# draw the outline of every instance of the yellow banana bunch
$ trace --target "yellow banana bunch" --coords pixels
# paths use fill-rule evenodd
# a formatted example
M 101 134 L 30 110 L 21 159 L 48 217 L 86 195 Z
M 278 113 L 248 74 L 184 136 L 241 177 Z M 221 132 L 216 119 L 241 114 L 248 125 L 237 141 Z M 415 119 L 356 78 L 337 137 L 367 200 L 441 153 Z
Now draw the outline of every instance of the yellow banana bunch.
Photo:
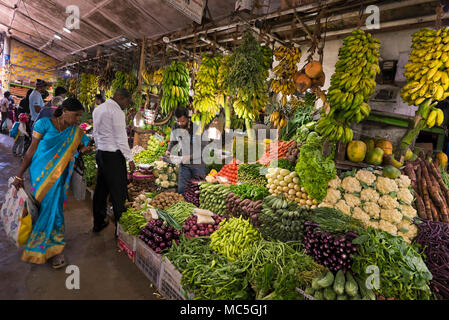
M 142 79 L 145 81 L 146 85 L 151 85 L 153 82 L 153 74 L 149 72 L 145 69 L 143 69 L 141 73 Z
M 163 70 L 163 75 L 162 88 L 163 94 L 161 100 L 161 108 L 163 114 L 168 114 L 179 106 L 186 106 L 188 102 L 189 98 L 189 73 L 183 61 L 173 61 L 171 65 Z
M 199 67 L 199 66 L 197 62 L 198 61 L 192 60 L 191 61 L 187 61 L 186 63 L 186 67 L 189 71 L 190 72 L 196 73 L 198 71 Z
M 435 125 L 439 126 L 443 123 L 444 119 L 444 114 L 442 110 L 438 108 L 432 108 L 426 121 L 426 124 L 428 128 L 431 128 L 435 126 Z
M 290 47 L 282 46 L 274 50 L 274 54 L 275 58 L 279 63 L 273 70 L 275 74 L 275 79 L 271 83 L 271 89 L 276 93 L 282 93 L 282 98 L 281 103 L 283 107 L 287 102 L 287 96 L 292 94 L 296 92 L 296 86 L 293 77 L 297 71 L 297 65 L 300 61 L 301 57 L 301 53 L 300 49 L 295 47 Z
M 339 59 L 335 66 L 335 72 L 331 78 L 331 85 L 327 93 L 327 99 L 330 105 L 330 111 L 327 115 L 323 113 L 320 121 L 320 125 L 316 131 L 330 140 L 348 142 L 352 140 L 352 130 L 350 126 L 353 122 L 357 123 L 369 116 L 371 109 L 366 102 L 374 92 L 376 87 L 375 77 L 381 71 L 378 64 L 380 44 L 380 41 L 369 34 L 359 29 L 353 31 L 352 34 L 344 39 L 343 44 L 339 51 Z
M 160 85 L 162 85 L 161 84 L 163 80 L 163 68 L 161 68 L 156 71 L 155 71 L 153 75 L 153 79 L 152 79 L 155 84 Z
M 412 50 L 409 59 L 409 63 L 405 65 L 405 70 L 404 74 L 407 80 L 407 84 L 401 89 L 401 98 L 411 106 L 418 106 L 426 102 L 441 101 L 445 99 L 449 96 L 449 28 L 445 27 L 439 30 L 435 30 L 424 28 L 412 35 Z
M 281 115 L 279 112 L 275 111 L 270 116 L 270 122 L 273 123 L 274 126 L 278 128 L 282 128 L 286 126 L 288 122 L 288 120 L 282 116 Z

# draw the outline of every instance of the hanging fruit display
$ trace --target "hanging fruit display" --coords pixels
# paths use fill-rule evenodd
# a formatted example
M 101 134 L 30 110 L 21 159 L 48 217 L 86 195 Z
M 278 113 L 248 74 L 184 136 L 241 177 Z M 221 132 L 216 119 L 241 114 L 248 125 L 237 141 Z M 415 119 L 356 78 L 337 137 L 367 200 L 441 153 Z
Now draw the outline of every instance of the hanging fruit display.
M 161 68 L 157 70 L 153 73 L 153 76 L 152 81 L 156 84 L 160 86 L 162 84 L 163 78 L 163 68 Z
M 268 100 L 267 87 L 266 80 L 269 74 L 267 67 L 267 59 L 264 55 L 265 52 L 250 31 L 244 33 L 242 44 L 235 50 L 234 54 L 230 57 L 226 67 L 228 69 L 223 78 L 226 89 L 234 99 L 233 105 L 235 114 L 239 117 L 245 119 L 246 129 L 251 130 L 252 120 L 255 120 L 260 110 L 264 108 Z M 248 137 L 253 138 L 251 132 Z
M 77 95 L 77 79 L 75 78 L 70 78 L 69 83 L 69 91 L 70 95 L 75 96 Z
M 352 34 L 344 39 L 343 44 L 339 51 L 339 60 L 336 64 L 336 71 L 331 78 L 331 85 L 327 95 L 327 99 L 330 104 L 330 109 L 328 113 L 323 110 L 321 119 L 317 122 L 316 131 L 327 138 L 331 141 L 336 141 L 347 142 L 352 141 L 353 136 L 353 132 L 350 126 L 354 122 L 358 123 L 369 115 L 371 110 L 369 106 L 366 102 L 370 96 L 374 93 L 376 85 L 375 78 L 380 71 L 378 63 L 380 43 L 378 39 L 374 38 L 369 34 L 359 29 L 353 31 Z
M 98 88 L 98 76 L 92 75 L 94 74 L 89 74 L 83 73 L 80 77 L 79 89 L 78 100 L 85 106 L 89 108 L 94 102 L 95 100 L 95 95 L 97 94 Z
M 296 92 L 296 87 L 294 79 L 293 80 L 294 76 L 297 71 L 297 65 L 300 61 L 301 57 L 301 53 L 300 49 L 295 47 L 290 47 L 282 46 L 274 50 L 275 59 L 280 63 L 273 69 L 275 75 L 275 79 L 271 83 L 271 88 L 276 94 L 281 93 L 282 96 L 281 101 L 281 105 L 283 106 L 287 104 L 287 96 L 292 94 Z
M 181 61 L 173 61 L 171 65 L 163 70 L 163 78 L 162 87 L 163 95 L 161 100 L 162 114 L 168 114 L 179 106 L 186 106 L 189 100 L 189 73 L 186 67 L 185 62 Z
M 224 94 L 218 94 L 218 78 L 219 68 L 221 64 L 222 56 L 218 54 L 207 54 L 203 54 L 202 59 L 196 78 L 194 99 L 193 104 L 193 108 L 200 113 L 195 113 L 192 117 L 192 121 L 197 122 L 201 122 L 201 129 L 212 120 L 220 111 L 225 102 L 225 98 Z

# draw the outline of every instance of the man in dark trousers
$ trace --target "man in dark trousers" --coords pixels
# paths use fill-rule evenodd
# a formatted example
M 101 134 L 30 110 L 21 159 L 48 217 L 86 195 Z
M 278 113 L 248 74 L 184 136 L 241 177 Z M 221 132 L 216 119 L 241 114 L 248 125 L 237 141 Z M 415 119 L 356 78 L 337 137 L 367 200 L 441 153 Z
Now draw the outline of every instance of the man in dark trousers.
M 96 161 L 98 168 L 96 185 L 93 198 L 93 213 L 94 221 L 93 232 L 100 232 L 108 225 L 106 209 L 108 194 L 112 203 L 116 226 L 125 208 L 125 203 L 127 196 L 127 175 L 126 160 L 128 160 L 131 171 L 135 171 L 135 166 L 129 145 L 127 136 L 125 115 L 123 110 L 127 108 L 132 104 L 131 99 L 131 94 L 125 89 L 117 89 L 112 99 L 109 99 L 104 103 L 96 107 L 93 113 L 93 136 L 97 148 Z

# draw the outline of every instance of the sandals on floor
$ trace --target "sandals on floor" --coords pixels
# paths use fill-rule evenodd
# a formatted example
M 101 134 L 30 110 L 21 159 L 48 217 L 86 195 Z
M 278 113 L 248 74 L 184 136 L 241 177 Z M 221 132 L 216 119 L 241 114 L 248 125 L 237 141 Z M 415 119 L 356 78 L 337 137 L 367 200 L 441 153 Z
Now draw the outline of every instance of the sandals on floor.
M 63 254 L 59 254 L 51 259 L 51 264 L 52 268 L 57 269 L 61 268 L 67 265 L 65 258 Z

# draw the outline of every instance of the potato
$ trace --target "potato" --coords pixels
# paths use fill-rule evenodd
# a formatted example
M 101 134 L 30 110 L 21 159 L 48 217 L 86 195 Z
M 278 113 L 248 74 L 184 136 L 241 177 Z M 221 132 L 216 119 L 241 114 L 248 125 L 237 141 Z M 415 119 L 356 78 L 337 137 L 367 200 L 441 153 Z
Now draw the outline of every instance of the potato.
M 310 200 L 313 200 L 313 198 L 309 195 L 306 197 Z
M 285 185 L 282 189 L 282 191 L 287 193 L 290 189 L 286 186 Z
M 305 199 L 301 199 L 300 202 L 301 205 L 305 205 L 306 204 L 306 200 Z
M 302 192 L 306 192 L 305 188 L 303 187 L 302 186 L 300 191 Z
M 310 199 L 306 201 L 306 204 L 310 206 L 313 204 L 311 200 Z
M 289 195 L 296 195 L 296 193 L 294 189 L 290 189 L 288 192 Z
M 301 192 L 297 191 L 296 194 L 297 197 L 300 198 L 301 198 L 302 194 Z
M 298 184 L 295 184 L 294 188 L 296 191 L 300 191 L 301 189 Z
M 315 199 L 312 200 L 313 204 L 313 205 L 317 205 L 318 203 L 319 202 Z
M 289 183 L 288 186 L 289 188 L 294 190 L 295 186 L 295 184 L 291 183 Z
M 305 193 L 303 193 L 301 197 L 305 200 L 307 200 L 307 194 Z
M 283 180 L 281 181 L 280 181 L 279 185 L 283 187 L 287 186 L 287 182 Z
M 310 207 L 312 209 L 316 209 L 317 208 L 317 204 L 316 206 L 315 204 Z

